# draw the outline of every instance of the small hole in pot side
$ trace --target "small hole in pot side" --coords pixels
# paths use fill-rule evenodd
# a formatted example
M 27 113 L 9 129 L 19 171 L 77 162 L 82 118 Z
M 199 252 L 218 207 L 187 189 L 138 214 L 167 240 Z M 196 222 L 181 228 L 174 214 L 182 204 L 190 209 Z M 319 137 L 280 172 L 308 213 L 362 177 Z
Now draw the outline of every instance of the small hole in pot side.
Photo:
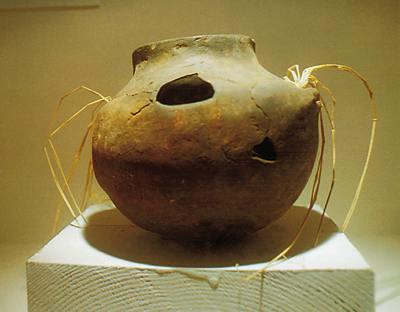
M 252 156 L 254 158 L 266 161 L 267 162 L 273 162 L 277 160 L 277 157 L 275 149 L 272 142 L 271 141 L 267 136 L 260 144 L 254 146 L 252 150 L 253 153 Z
M 174 105 L 189 104 L 206 100 L 213 97 L 214 93 L 214 89 L 212 85 L 199 77 L 197 73 L 178 78 L 163 85 L 160 89 L 157 95 L 156 100 L 162 104 L 169 105 Z

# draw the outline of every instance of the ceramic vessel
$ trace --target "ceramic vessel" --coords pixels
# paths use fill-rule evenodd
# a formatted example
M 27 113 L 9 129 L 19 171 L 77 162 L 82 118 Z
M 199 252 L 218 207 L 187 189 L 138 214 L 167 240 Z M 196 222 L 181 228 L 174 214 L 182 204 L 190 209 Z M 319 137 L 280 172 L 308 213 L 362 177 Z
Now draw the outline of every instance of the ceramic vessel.
M 290 208 L 302 191 L 311 173 L 318 147 L 318 115 L 320 109 L 316 102 L 320 97 L 314 88 L 299 88 L 288 82 L 271 74 L 259 64 L 255 54 L 255 43 L 251 38 L 241 35 L 208 35 L 167 40 L 144 45 L 133 52 L 134 75 L 130 82 L 99 112 L 94 128 L 92 153 L 95 175 L 99 183 L 119 210 L 136 225 L 170 238 L 185 240 L 213 240 L 238 237 L 257 231 L 279 218 Z

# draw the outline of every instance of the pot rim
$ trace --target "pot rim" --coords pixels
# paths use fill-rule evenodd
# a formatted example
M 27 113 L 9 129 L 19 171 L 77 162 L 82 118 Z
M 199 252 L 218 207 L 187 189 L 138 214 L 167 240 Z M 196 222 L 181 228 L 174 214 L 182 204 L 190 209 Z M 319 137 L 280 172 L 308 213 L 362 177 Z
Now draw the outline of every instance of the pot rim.
M 240 34 L 212 34 L 208 35 L 202 35 L 182 37 L 162 40 L 148 43 L 141 46 L 134 50 L 132 54 L 133 72 L 134 75 L 137 65 L 143 62 L 161 55 L 168 54 L 172 56 L 179 53 L 181 49 L 189 47 L 196 50 L 223 52 L 236 49 L 243 52 L 250 49 L 253 55 L 255 52 L 255 40 L 249 36 Z

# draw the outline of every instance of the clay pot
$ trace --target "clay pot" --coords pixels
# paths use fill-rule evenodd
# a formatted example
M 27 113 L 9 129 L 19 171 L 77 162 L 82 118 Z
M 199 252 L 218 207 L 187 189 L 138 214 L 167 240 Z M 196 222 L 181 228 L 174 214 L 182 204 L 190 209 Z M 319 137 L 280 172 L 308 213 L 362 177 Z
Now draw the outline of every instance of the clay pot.
M 302 89 L 269 73 L 257 62 L 254 40 L 244 35 L 210 35 L 167 40 L 144 45 L 133 52 L 134 75 L 131 80 L 99 113 L 95 124 L 92 145 L 93 164 L 97 180 L 119 210 L 136 225 L 170 238 L 185 240 L 215 240 L 242 236 L 259 230 L 282 216 L 292 205 L 300 194 L 310 175 L 318 147 L 318 92 L 312 88 Z

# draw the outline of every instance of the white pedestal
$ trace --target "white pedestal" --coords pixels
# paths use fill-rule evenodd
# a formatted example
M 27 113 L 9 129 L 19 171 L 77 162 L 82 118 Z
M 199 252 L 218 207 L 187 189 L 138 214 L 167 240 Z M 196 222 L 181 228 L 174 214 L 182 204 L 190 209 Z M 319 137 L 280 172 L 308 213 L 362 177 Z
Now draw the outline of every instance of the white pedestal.
M 233 311 L 374 311 L 374 279 L 372 270 L 359 253 L 330 219 L 325 218 L 319 246 L 312 248 L 320 216 L 314 207 L 307 226 L 298 242 L 289 254 L 290 258 L 273 265 L 249 281 L 244 280 L 261 268 L 291 242 L 306 212 L 305 208 L 295 206 L 283 217 L 272 225 L 250 237 L 236 241 L 203 244 L 185 243 L 163 239 L 159 236 L 131 225 L 117 210 L 101 205 L 94 205 L 84 211 L 89 224 L 81 229 L 70 225 L 27 261 L 28 311 Z M 81 216 L 79 222 L 84 225 Z

